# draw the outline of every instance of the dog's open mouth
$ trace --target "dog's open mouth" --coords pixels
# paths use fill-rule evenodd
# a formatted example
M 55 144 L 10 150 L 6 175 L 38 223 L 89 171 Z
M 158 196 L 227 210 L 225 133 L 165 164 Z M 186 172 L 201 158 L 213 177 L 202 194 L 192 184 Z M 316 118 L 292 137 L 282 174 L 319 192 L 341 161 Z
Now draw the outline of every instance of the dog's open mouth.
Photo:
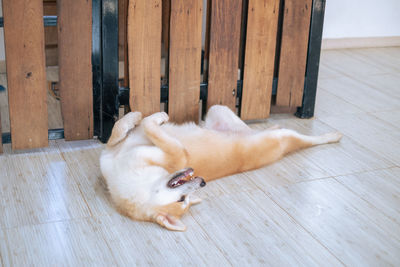
M 172 179 L 170 179 L 167 185 L 171 188 L 174 188 L 182 185 L 197 178 L 198 177 L 194 176 L 194 170 L 191 168 L 186 168 L 173 174 L 173 175 Z

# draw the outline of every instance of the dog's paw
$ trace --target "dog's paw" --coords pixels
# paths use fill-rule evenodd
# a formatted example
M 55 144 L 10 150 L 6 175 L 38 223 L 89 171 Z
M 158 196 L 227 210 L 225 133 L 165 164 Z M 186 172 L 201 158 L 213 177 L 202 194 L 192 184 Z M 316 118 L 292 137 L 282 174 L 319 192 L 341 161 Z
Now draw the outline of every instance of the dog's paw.
M 140 112 L 130 112 L 125 115 L 124 114 L 123 120 L 127 122 L 131 127 L 138 125 L 142 119 L 142 113 Z
M 328 133 L 324 135 L 324 139 L 325 138 L 327 143 L 335 143 L 340 141 L 343 136 L 343 134 L 339 132 L 331 132 L 333 133 Z
M 160 125 L 168 121 L 169 119 L 169 117 L 167 113 L 163 112 L 159 112 L 151 115 L 144 119 L 148 120 L 146 121 L 151 121 L 157 123 L 155 124 Z
M 202 200 L 202 199 L 197 196 L 193 195 L 190 195 L 189 197 L 189 201 L 191 205 L 195 205 L 200 203 Z

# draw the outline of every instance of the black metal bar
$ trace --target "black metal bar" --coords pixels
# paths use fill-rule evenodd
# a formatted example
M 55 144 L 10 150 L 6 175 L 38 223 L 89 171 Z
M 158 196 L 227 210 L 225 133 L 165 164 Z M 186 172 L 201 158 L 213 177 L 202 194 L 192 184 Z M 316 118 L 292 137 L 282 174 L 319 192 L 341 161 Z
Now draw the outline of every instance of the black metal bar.
M 244 78 L 245 57 L 246 49 L 247 26 L 248 20 L 248 0 L 243 0 L 242 3 L 241 25 L 240 41 L 239 62 L 240 76 L 239 80 L 242 82 Z M 241 114 L 242 100 L 242 86 L 240 86 L 240 93 L 239 91 L 239 87 L 238 85 L 237 93 L 237 97 L 236 101 L 238 110 L 238 115 L 240 116 Z
M 57 18 L 58 20 L 57 16 L 43 16 L 44 22 L 44 26 L 57 26 Z M 4 27 L 4 21 L 3 17 L 0 17 L 0 27 Z
M 94 136 L 100 136 L 102 132 L 101 108 L 102 100 L 102 48 L 102 27 L 101 18 L 102 14 L 101 10 L 102 2 L 101 0 L 92 0 L 92 64 L 93 86 L 93 107 L 94 129 Z
M 64 129 L 49 129 L 48 132 L 48 138 L 49 140 L 64 139 Z M 2 133 L 2 143 L 4 144 L 11 143 L 11 133 L 7 132 L 6 133 Z
M 314 116 L 314 112 L 316 95 L 317 87 L 319 66 L 321 49 L 322 37 L 323 24 L 324 20 L 325 6 L 326 0 L 313 0 L 310 29 L 308 51 L 305 82 L 302 105 L 297 111 L 295 115 L 301 118 L 310 118 Z
M 119 101 L 118 97 L 119 93 L 118 78 L 118 0 L 98 0 L 101 4 L 101 53 L 101 79 L 102 85 L 100 89 L 100 124 L 101 126 L 98 133 L 98 137 L 102 142 L 106 142 L 111 134 L 111 132 L 115 122 L 118 118 Z

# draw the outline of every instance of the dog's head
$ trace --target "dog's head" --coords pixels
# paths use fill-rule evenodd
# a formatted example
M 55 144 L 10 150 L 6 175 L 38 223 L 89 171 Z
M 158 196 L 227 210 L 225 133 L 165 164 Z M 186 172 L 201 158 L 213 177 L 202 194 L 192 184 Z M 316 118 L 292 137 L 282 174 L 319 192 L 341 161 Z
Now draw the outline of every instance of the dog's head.
M 153 221 L 170 230 L 180 231 L 184 231 L 186 228 L 179 218 L 189 209 L 190 205 L 198 202 L 201 200 L 193 197 L 191 193 L 200 188 L 205 186 L 206 184 L 203 178 L 195 176 L 192 168 L 186 168 L 175 172 L 171 174 L 161 167 L 149 166 L 140 170 L 136 169 L 134 176 L 141 176 L 130 180 L 136 180 L 135 184 L 130 183 L 121 189 L 121 184 L 115 185 L 119 187 L 118 189 L 113 186 L 112 181 L 109 185 L 110 192 L 121 213 L 135 219 Z M 126 197 L 119 198 L 122 196 L 130 196 Z
M 162 179 L 158 186 L 155 186 L 155 202 L 160 204 L 154 207 L 155 214 L 154 221 L 170 230 L 183 231 L 187 228 L 185 226 L 180 220 L 181 216 L 188 210 L 191 204 L 197 203 L 198 199 L 193 199 L 191 195 L 192 192 L 206 185 L 206 184 L 203 178 L 195 176 L 193 168 L 186 168 L 167 175 L 166 179 Z

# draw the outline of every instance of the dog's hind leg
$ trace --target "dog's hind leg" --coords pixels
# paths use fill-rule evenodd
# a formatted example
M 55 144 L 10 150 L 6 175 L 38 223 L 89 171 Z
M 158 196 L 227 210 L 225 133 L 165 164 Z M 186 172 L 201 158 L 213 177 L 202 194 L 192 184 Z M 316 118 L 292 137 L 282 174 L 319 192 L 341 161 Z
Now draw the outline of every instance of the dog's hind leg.
M 175 171 L 186 167 L 187 159 L 187 153 L 184 147 L 180 141 L 172 136 L 171 136 L 160 127 L 160 125 L 168 121 L 169 119 L 168 115 L 164 112 L 160 112 L 151 115 L 143 119 L 142 123 L 145 131 L 146 135 L 152 143 L 166 153 L 166 158 L 165 156 L 167 166 L 163 166 L 171 171 Z
M 245 171 L 261 167 L 271 163 L 281 158 L 285 155 L 289 153 L 300 149 L 322 144 L 325 144 L 337 142 L 341 139 L 342 135 L 341 133 L 329 133 L 318 136 L 309 136 L 298 133 L 296 131 L 285 129 L 280 129 L 276 130 L 266 130 L 242 139 L 240 148 L 243 152 L 241 162 L 242 162 L 240 171 Z
M 219 131 L 234 132 L 240 132 L 249 133 L 254 131 L 247 125 L 231 110 L 227 106 L 215 105 L 211 107 L 207 113 L 204 126 L 205 128 Z
M 129 131 L 139 124 L 142 118 L 142 114 L 139 112 L 130 112 L 117 121 L 114 126 L 112 130 L 112 133 L 107 143 L 107 147 L 111 147 L 114 146 L 124 139 L 127 135 Z

